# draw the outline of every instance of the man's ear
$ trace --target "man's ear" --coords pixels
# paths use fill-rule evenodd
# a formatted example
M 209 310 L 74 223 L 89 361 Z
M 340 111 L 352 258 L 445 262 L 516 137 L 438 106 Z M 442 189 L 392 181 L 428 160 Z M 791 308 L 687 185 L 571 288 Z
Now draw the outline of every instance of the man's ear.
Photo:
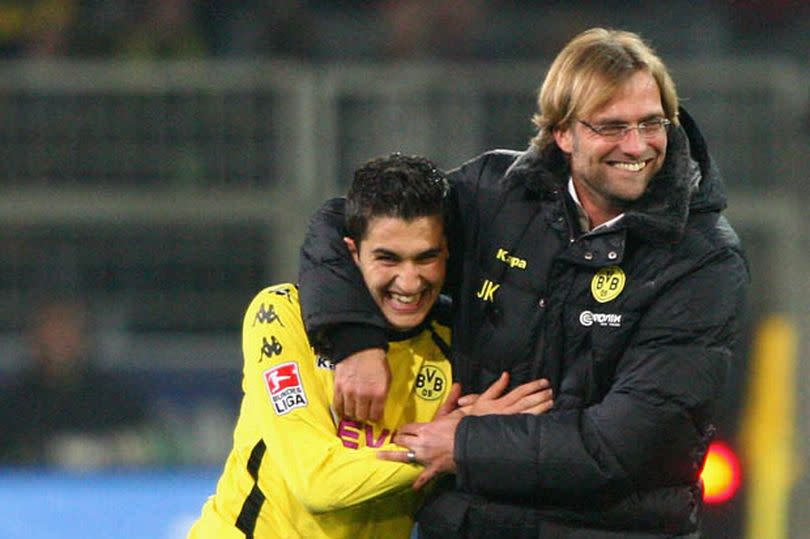
M 359 260 L 359 251 L 358 247 L 353 239 L 347 236 L 343 238 L 343 240 L 350 252 L 356 264 L 359 265 L 360 261 Z
M 553 130 L 553 135 L 558 146 L 563 152 L 567 154 L 571 154 L 573 149 L 572 133 L 570 128 L 562 128 L 558 127 Z

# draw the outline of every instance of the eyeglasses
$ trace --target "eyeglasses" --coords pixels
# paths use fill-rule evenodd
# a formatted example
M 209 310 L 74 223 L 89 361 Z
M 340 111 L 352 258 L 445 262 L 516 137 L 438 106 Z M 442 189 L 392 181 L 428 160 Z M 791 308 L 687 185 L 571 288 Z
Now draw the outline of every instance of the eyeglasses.
M 635 125 L 616 123 L 601 124 L 593 125 L 582 120 L 576 120 L 585 126 L 599 136 L 607 140 L 614 141 L 622 140 L 630 130 L 637 129 L 641 137 L 649 139 L 654 138 L 663 134 L 665 130 L 672 122 L 665 118 L 659 118 L 650 120 L 642 121 Z

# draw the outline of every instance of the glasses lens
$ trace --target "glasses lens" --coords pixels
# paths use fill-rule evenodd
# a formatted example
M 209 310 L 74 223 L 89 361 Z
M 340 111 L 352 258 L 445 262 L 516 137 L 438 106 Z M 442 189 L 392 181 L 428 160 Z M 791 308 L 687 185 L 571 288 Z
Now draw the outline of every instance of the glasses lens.
M 639 123 L 635 126 L 627 124 L 602 124 L 592 125 L 581 120 L 579 121 L 604 139 L 615 140 L 621 140 L 631 129 L 638 129 L 639 135 L 643 137 L 651 138 L 656 137 L 662 134 L 666 126 L 670 124 L 669 120 L 662 118 Z
M 617 124 L 607 124 L 605 125 L 597 126 L 597 132 L 601 135 L 608 138 L 617 138 L 623 136 L 628 127 L 629 126 Z
M 663 119 L 654 120 L 640 123 L 638 127 L 640 134 L 647 137 L 651 137 L 659 135 L 663 132 L 664 128 L 667 123 L 667 121 Z

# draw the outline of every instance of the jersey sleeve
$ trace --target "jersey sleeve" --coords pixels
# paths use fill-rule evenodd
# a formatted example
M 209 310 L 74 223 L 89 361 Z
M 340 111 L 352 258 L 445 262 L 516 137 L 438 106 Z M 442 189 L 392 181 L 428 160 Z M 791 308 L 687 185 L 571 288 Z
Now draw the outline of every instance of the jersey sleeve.
M 266 445 L 269 462 L 262 467 L 263 472 L 271 465 L 271 472 L 281 475 L 292 493 L 310 512 L 317 513 L 335 510 L 355 505 L 400 489 L 409 488 L 421 470 L 420 466 L 383 461 L 375 457 L 378 450 L 399 448 L 389 442 L 379 447 L 347 448 L 337 434 L 337 428 L 330 409 L 329 379 L 334 373 L 313 352 L 306 337 L 294 288 L 291 284 L 267 289 L 256 296 L 245 314 L 243 329 L 244 378 L 243 387 L 248 408 L 253 411 L 258 428 Z M 271 497 L 270 484 L 263 484 L 260 476 L 260 487 Z

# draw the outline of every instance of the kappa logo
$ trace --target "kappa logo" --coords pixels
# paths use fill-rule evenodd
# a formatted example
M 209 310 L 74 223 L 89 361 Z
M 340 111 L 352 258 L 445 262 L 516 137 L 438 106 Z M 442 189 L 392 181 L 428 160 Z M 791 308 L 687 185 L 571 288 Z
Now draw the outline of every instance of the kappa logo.
M 299 374 L 297 362 L 288 362 L 273 367 L 262 374 L 275 412 L 279 416 L 284 415 L 297 408 L 305 407 L 308 403 Z
M 516 267 L 521 270 L 526 269 L 527 263 L 525 259 L 521 259 L 515 256 L 510 255 L 508 251 L 502 248 L 499 248 L 496 254 L 496 259 L 503 262 L 507 264 L 512 268 Z
M 282 345 L 275 336 L 271 336 L 271 342 L 268 342 L 264 336 L 262 339 L 261 356 L 260 354 L 259 363 L 266 357 L 270 358 L 274 355 L 278 355 L 284 350 Z
M 417 396 L 425 400 L 436 400 L 442 396 L 447 385 L 448 380 L 444 372 L 439 368 L 433 365 L 423 365 L 415 381 L 415 392 Z
M 322 356 L 318 355 L 316 358 L 316 367 L 320 369 L 335 370 L 335 365 L 329 358 Z
M 591 290 L 593 298 L 600 303 L 605 303 L 613 300 L 623 291 L 626 281 L 626 276 L 623 270 L 617 266 L 609 266 L 601 269 L 595 274 L 591 282 Z
M 262 303 L 257 312 L 253 322 L 253 327 L 258 323 L 266 323 L 271 324 L 277 320 L 281 326 L 285 327 L 283 323 L 280 319 L 275 310 L 274 305 L 270 304 L 268 309 L 266 308 L 264 303 Z
M 582 326 L 589 327 L 595 324 L 604 327 L 621 327 L 622 314 L 594 313 L 587 310 L 580 313 L 579 320 Z

